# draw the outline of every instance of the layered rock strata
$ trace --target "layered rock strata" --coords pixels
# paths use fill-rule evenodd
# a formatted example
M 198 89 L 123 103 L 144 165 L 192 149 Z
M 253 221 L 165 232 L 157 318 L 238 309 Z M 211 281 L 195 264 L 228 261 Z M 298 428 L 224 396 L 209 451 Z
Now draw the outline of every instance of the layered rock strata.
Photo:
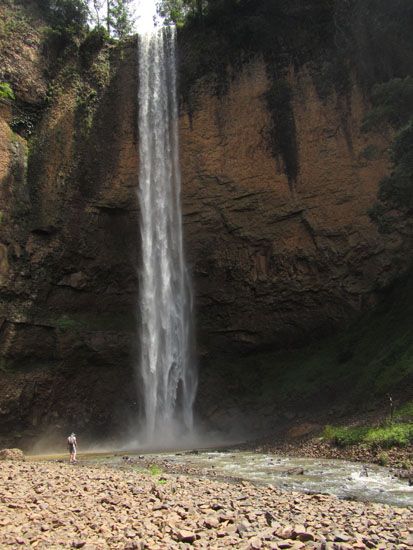
M 107 430 L 124 422 L 120 419 L 140 411 L 133 371 L 137 355 L 137 319 L 139 250 L 137 188 L 137 80 L 136 39 L 119 46 L 109 45 L 65 61 L 53 74 L 43 51 L 40 32 L 14 38 L 15 50 L 4 50 L 1 69 L 15 89 L 16 102 L 1 102 L 0 119 L 0 374 L 3 390 L 0 406 L 5 433 L 17 425 L 22 429 L 78 424 Z M 217 96 L 207 77 L 196 85 L 196 110 L 182 104 L 180 126 L 185 247 L 193 275 L 200 357 L 211 359 L 228 352 L 232 355 L 269 348 L 294 347 L 344 324 L 377 302 L 379 292 L 407 267 L 411 259 L 408 239 L 399 231 L 381 236 L 367 213 L 375 201 L 379 179 L 389 171 L 388 146 L 392 135 L 362 133 L 360 127 L 369 105 L 355 82 L 346 97 L 333 94 L 322 100 L 307 67 L 289 71 L 287 81 L 292 91 L 291 110 L 295 128 L 296 168 L 292 177 L 271 143 L 276 118 L 268 109 L 267 93 L 271 86 L 263 61 L 258 58 L 240 68 L 224 95 Z

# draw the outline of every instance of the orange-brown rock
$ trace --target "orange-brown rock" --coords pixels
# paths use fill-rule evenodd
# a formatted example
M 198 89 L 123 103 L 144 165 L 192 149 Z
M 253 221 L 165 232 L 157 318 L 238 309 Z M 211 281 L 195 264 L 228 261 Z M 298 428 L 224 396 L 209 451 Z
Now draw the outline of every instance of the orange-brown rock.
M 45 70 L 47 66 L 47 61 L 43 53 L 45 24 L 40 17 L 36 3 L 32 0 L 25 0 L 25 2 L 15 2 L 11 0 L 3 0 L 0 6 L 0 25 L 1 30 L 0 41 L 0 56 L 1 80 L 9 82 L 20 101 L 33 105 L 37 105 L 45 100 L 48 85 L 48 81 L 45 75 Z
M 0 59 L 2 73 L 14 63 L 10 77 L 18 102 L 0 104 L 0 381 L 7 389 L 0 403 L 3 432 L 8 433 L 13 425 L 32 430 L 53 426 L 64 431 L 77 418 L 84 428 L 107 429 L 123 423 L 120 419 L 140 411 L 133 380 L 138 347 L 136 317 L 138 301 L 139 217 L 136 189 L 138 184 L 136 40 L 115 46 L 107 44 L 85 61 L 78 56 L 68 60 L 54 76 L 47 105 L 43 104 L 46 86 L 40 34 L 18 35 Z M 239 69 L 224 95 L 218 97 L 206 78 L 197 84 L 196 111 L 182 107 L 180 119 L 183 209 L 186 253 L 193 273 L 200 354 L 210 355 L 296 345 L 345 322 L 376 303 L 377 293 L 406 267 L 411 257 L 406 239 L 396 232 L 383 237 L 369 218 L 368 211 L 375 201 L 379 179 L 390 170 L 387 150 L 391 136 L 361 133 L 360 127 L 368 105 L 355 81 L 347 98 L 332 94 L 322 101 L 305 66 L 287 75 L 293 93 L 292 108 L 296 132 L 298 169 L 296 177 L 288 179 L 282 158 L 274 157 L 270 142 L 274 122 L 265 99 L 270 84 L 263 61 L 256 59 Z M 34 127 L 16 124 L 17 108 L 37 108 Z M 65 395 L 76 404 L 64 420 Z M 369 146 L 377 152 L 373 159 L 364 153 Z
M 378 182 L 389 169 L 387 150 L 390 136 L 361 133 L 361 125 L 368 106 L 355 82 L 347 100 L 333 94 L 325 102 L 318 97 L 313 81 L 305 67 L 296 73 L 290 71 L 289 82 L 293 92 L 293 110 L 297 136 L 299 170 L 297 180 L 289 183 L 281 158 L 274 158 L 269 145 L 269 134 L 272 123 L 264 97 L 270 85 L 263 61 L 256 60 L 245 67 L 231 83 L 226 96 L 218 97 L 205 84 L 199 88 L 196 111 L 181 116 L 181 146 L 184 216 L 187 249 L 195 280 L 199 330 L 206 350 L 235 348 L 254 349 L 264 344 L 287 346 L 318 332 L 325 332 L 376 303 L 376 292 L 388 284 L 399 271 L 398 263 L 405 250 L 400 234 L 381 235 L 367 213 L 376 200 Z M 376 160 L 366 160 L 366 147 L 374 147 L 378 154 Z

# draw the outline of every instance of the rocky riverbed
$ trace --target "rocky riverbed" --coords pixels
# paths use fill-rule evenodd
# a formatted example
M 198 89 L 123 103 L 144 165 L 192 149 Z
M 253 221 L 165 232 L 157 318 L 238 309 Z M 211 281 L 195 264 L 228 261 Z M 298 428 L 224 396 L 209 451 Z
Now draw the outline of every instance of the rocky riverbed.
M 258 487 L 248 482 L 228 482 L 192 476 L 150 473 L 131 465 L 116 469 L 106 465 L 88 464 L 71 465 L 57 462 L 19 462 L 7 460 L 1 463 L 0 478 L 0 548 L 78 548 L 93 549 L 190 548 L 295 549 L 308 548 L 345 550 L 371 548 L 383 549 L 410 548 L 413 543 L 413 515 L 411 510 L 381 505 L 347 501 L 324 495 L 309 495 L 293 492 L 284 492 L 273 487 Z
M 240 449 L 252 449 L 258 452 L 274 453 L 286 456 L 295 457 L 322 458 L 347 460 L 375 464 L 381 464 L 390 467 L 393 473 L 399 477 L 413 480 L 413 445 L 409 445 L 405 447 L 395 447 L 383 449 L 379 446 L 375 447 L 368 447 L 361 444 L 344 447 L 339 447 L 319 437 L 310 437 L 295 440 L 293 439 L 286 439 L 276 442 L 269 440 L 263 440 L 255 442 L 251 444 L 240 445 Z

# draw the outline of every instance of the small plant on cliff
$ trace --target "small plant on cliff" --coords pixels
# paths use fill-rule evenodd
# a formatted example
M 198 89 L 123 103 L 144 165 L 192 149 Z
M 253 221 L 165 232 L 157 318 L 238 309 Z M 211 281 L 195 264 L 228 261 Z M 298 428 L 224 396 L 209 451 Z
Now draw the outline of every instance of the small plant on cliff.
M 81 326 L 81 323 L 80 323 L 74 319 L 64 315 L 56 320 L 55 324 L 57 328 L 63 331 L 73 331 L 77 329 Z
M 12 88 L 9 83 L 5 82 L 0 82 L 0 99 L 5 99 L 14 100 L 15 96 Z

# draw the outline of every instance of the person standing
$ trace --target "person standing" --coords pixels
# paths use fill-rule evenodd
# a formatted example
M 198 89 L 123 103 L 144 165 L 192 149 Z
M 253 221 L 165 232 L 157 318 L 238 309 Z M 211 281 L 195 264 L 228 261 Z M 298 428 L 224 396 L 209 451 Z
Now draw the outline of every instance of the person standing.
M 75 463 L 77 462 L 76 458 L 77 450 L 77 445 L 76 434 L 72 432 L 70 436 L 67 438 L 67 442 L 70 455 L 70 463 Z

